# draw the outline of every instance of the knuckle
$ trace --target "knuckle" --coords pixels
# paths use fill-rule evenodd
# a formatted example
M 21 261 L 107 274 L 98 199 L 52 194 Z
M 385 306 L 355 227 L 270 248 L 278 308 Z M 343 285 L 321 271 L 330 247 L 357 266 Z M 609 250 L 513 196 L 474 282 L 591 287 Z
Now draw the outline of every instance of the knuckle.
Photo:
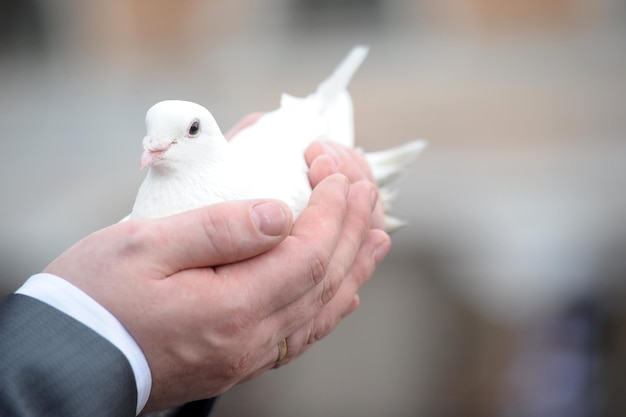
M 235 233 L 232 229 L 232 225 L 227 217 L 219 215 L 212 211 L 204 210 L 205 218 L 203 222 L 201 222 L 204 232 L 212 251 L 219 256 L 224 256 L 233 252 L 237 248 L 238 240 Z
M 224 306 L 221 329 L 224 335 L 233 337 L 237 337 L 249 331 L 250 323 L 255 322 L 251 316 L 249 305 L 245 302 L 245 297 L 240 297 L 234 294 L 225 300 L 223 306 Z
M 326 280 L 323 284 L 323 288 L 320 297 L 321 306 L 325 305 L 333 299 L 337 290 L 336 285 L 331 281 L 333 280 Z
M 220 367 L 222 380 L 234 382 L 248 375 L 252 370 L 256 358 L 249 342 L 249 332 L 243 320 L 231 315 L 231 318 L 224 320 L 219 332 L 220 336 L 211 335 L 210 337 L 213 341 L 218 340 L 217 345 L 217 350 L 223 353 Z
M 254 362 L 252 355 L 246 352 L 243 352 L 238 355 L 233 356 L 227 360 L 227 363 L 223 370 L 224 374 L 224 378 L 229 381 L 235 381 L 240 379 L 244 377 L 250 373 L 252 366 Z
M 309 257 L 307 261 L 309 268 L 309 273 L 312 280 L 315 285 L 316 285 L 323 281 L 327 274 L 328 267 L 330 263 L 331 254 L 326 250 L 320 247 L 308 251 Z
M 321 316 L 315 320 L 312 332 L 311 332 L 308 340 L 306 345 L 311 345 L 316 342 L 322 339 L 330 333 L 334 327 L 334 322 L 327 317 Z
M 123 241 L 124 247 L 121 252 L 127 254 L 135 254 L 140 252 L 145 249 L 147 243 L 152 241 L 155 237 L 152 233 L 154 229 L 147 226 L 153 221 L 144 219 L 138 220 L 125 222 L 120 224 L 120 226 L 125 228 L 124 235 L 126 237 Z
M 223 334 L 233 336 L 235 337 L 240 334 L 244 332 L 246 325 L 244 324 L 246 321 L 242 314 L 233 312 L 229 314 L 225 315 L 225 316 L 220 327 Z

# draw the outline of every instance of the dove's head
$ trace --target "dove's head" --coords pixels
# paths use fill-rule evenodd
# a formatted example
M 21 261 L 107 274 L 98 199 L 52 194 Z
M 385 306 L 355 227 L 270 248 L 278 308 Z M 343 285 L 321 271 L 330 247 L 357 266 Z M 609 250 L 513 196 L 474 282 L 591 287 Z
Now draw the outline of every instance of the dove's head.
M 144 151 L 141 158 L 141 167 L 154 166 L 174 166 L 178 163 L 190 163 L 196 159 L 202 158 L 206 150 L 210 151 L 212 146 L 220 146 L 226 142 L 215 120 L 209 111 L 202 106 L 192 102 L 176 100 L 170 100 L 157 103 L 149 109 L 146 115 L 146 122 L 147 134 L 143 140 L 143 147 Z

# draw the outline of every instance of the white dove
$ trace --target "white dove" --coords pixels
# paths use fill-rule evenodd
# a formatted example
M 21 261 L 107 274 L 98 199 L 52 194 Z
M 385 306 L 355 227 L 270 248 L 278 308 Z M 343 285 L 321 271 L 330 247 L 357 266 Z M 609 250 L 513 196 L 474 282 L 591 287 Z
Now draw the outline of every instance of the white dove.
M 274 198 L 284 201 L 293 210 L 294 220 L 306 206 L 311 193 L 304 153 L 309 144 L 317 140 L 335 141 L 349 147 L 354 146 L 352 101 L 346 89 L 348 83 L 366 56 L 367 47 L 354 48 L 328 79 L 321 83 L 315 93 L 303 99 L 282 94 L 280 108 L 264 115 L 254 124 L 240 131 L 230 141 L 226 140 L 211 113 L 203 107 L 192 102 L 173 100 L 159 102 L 149 109 L 146 116 L 147 135 L 143 140 L 142 167 L 149 167 L 147 175 L 139 190 L 132 212 L 127 218 L 157 218 L 224 201 L 259 198 Z M 364 154 L 379 187 L 386 209 L 395 194 L 389 187 L 391 182 L 404 172 L 426 145 L 425 141 L 414 141 L 384 151 Z M 403 224 L 400 220 L 386 216 L 386 229 L 391 232 Z

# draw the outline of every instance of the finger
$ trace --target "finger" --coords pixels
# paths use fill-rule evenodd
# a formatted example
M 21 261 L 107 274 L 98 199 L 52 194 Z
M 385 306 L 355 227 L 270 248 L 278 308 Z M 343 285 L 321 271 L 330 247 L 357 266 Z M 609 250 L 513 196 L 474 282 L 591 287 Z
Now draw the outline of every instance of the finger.
M 255 112 L 257 113 L 252 113 L 246 116 L 235 124 L 225 135 L 226 140 L 231 140 L 238 132 L 252 125 L 258 121 L 265 113 L 263 112 Z
M 340 288 L 335 297 L 321 309 L 317 315 L 303 326 L 290 333 L 287 339 L 288 345 L 288 353 L 285 363 L 305 352 L 310 345 L 328 335 L 342 319 L 355 310 L 359 304 L 358 292 L 373 274 L 375 269 L 390 250 L 390 240 L 388 235 L 380 230 L 371 230 L 360 249 L 357 257 L 342 283 Z M 295 304 L 276 313 L 272 318 L 270 326 L 274 326 L 278 329 L 288 328 L 292 321 L 290 317 L 301 308 Z
M 371 200 L 372 196 L 371 192 L 376 189 L 369 183 L 365 182 L 360 182 L 351 186 L 349 191 L 347 213 L 340 239 L 333 252 L 323 281 L 319 284 L 284 308 L 276 313 L 283 320 L 277 319 L 273 324 L 275 328 L 274 333 L 286 336 L 301 327 L 311 319 L 319 314 L 321 310 L 336 294 L 348 272 L 351 268 L 361 248 L 363 239 L 367 236 L 369 229 L 369 219 L 372 208 Z M 354 292 L 350 298 L 354 296 Z
M 368 180 L 373 182 L 374 180 L 371 170 L 361 151 L 354 148 L 349 148 L 333 142 L 326 141 L 324 142 L 315 142 L 309 146 L 305 152 L 305 159 L 310 168 L 317 158 L 324 156 L 331 158 L 335 164 L 337 171 L 347 176 L 352 183 L 361 180 Z
M 372 193 L 376 189 L 369 183 L 364 181 L 353 184 L 349 198 L 348 215 L 345 222 L 343 233 L 331 260 L 326 278 L 314 291 L 311 291 L 287 309 L 294 310 L 290 314 L 295 314 L 299 311 L 311 311 L 317 316 L 321 310 L 339 294 L 339 289 L 343 287 L 344 281 L 350 277 L 350 271 L 357 266 L 363 265 L 363 260 L 358 257 L 363 254 L 363 242 L 369 234 L 370 226 L 369 221 L 373 205 L 371 202 L 373 198 Z M 346 309 L 356 293 L 356 290 L 350 294 L 346 294 L 344 289 L 340 302 L 341 308 L 339 315 Z M 292 324 L 284 323 L 290 329 L 294 328 Z M 370 245 L 364 249 L 371 249 Z
M 218 274 L 226 274 L 233 280 L 233 284 L 249 291 L 242 298 L 251 301 L 250 311 L 261 317 L 265 317 L 300 298 L 318 285 L 325 278 L 333 254 L 341 235 L 347 207 L 347 196 L 350 188 L 347 179 L 341 175 L 333 175 L 321 182 L 313 191 L 308 205 L 295 222 L 290 236 L 276 248 L 245 263 L 225 265 L 217 269 Z M 301 324 L 310 317 L 301 318 Z
M 325 178 L 331 175 L 339 172 L 337 165 L 331 157 L 327 155 L 321 155 L 317 157 L 310 163 L 309 168 L 308 176 L 311 187 L 314 188 Z
M 365 180 L 376 183 L 369 165 L 365 159 L 363 154 L 360 150 L 352 148 L 346 148 L 339 144 L 330 142 L 325 142 L 324 147 L 338 156 L 337 171 L 347 176 L 352 183 L 361 180 Z M 372 228 L 385 230 L 385 209 L 382 201 L 379 197 L 372 219 Z
M 372 276 L 377 266 L 387 254 L 390 248 L 390 237 L 381 230 L 371 230 L 363 244 L 355 261 L 347 273 L 336 295 L 329 301 L 315 318 L 315 322 L 306 342 L 310 344 L 325 337 L 336 327 L 340 320 L 353 311 L 358 305 L 358 292 Z M 355 305 L 355 297 L 357 297 Z
M 311 166 L 312 162 L 318 157 L 323 155 L 325 152 L 323 145 L 320 141 L 315 141 L 309 145 L 305 151 L 305 160 L 308 166 Z
M 344 230 L 330 262 L 326 278 L 322 283 L 322 292 L 318 302 L 325 305 L 333 298 L 347 273 L 352 266 L 367 235 L 370 228 L 371 215 L 377 200 L 377 190 L 370 182 L 360 181 L 352 184 L 348 197 L 348 214 L 344 223 Z
M 165 277 L 181 270 L 225 264 L 251 258 L 274 247 L 287 237 L 292 221 L 292 214 L 288 207 L 282 202 L 271 200 L 253 200 L 221 203 L 159 219 L 129 221 L 125 226 L 133 229 L 129 235 L 124 252 L 131 257 L 139 253 L 147 255 L 154 261 L 154 268 Z
M 287 334 L 287 356 L 279 363 L 275 362 L 280 352 L 276 340 L 281 341 L 280 336 L 276 336 L 266 348 L 267 352 L 258 363 L 266 365 L 244 380 L 248 380 L 272 368 L 277 368 L 285 365 L 305 352 L 310 345 L 328 335 L 338 324 L 341 320 L 356 310 L 360 303 L 358 292 L 373 274 L 375 268 L 389 251 L 390 243 L 389 236 L 381 231 L 369 231 L 368 238 L 361 247 L 356 260 L 352 266 L 335 297 L 325 305 L 317 316 L 303 326 L 293 331 L 289 327 L 293 322 L 293 314 L 298 314 L 299 307 L 287 308 L 280 313 L 274 315 L 272 324 L 276 326 L 278 330 L 270 330 L 269 333 L 274 335 Z
M 356 294 L 348 307 L 341 315 L 340 320 L 341 320 L 351 314 L 357 309 L 360 304 L 360 298 L 358 294 Z
M 309 167 L 309 171 L 308 175 L 311 186 L 314 187 L 325 177 L 334 173 L 340 173 L 346 175 L 352 183 L 362 180 L 368 180 L 374 183 L 372 172 L 363 155 L 360 151 L 330 142 L 315 142 L 306 149 L 305 158 Z M 384 205 L 379 198 L 372 220 L 372 228 L 385 229 L 385 212 Z

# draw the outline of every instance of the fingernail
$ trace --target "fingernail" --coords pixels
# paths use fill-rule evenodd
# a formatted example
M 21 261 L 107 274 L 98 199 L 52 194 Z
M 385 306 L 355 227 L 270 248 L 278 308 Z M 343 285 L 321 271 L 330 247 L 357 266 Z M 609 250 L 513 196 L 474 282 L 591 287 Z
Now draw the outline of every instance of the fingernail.
M 331 157 L 333 161 L 337 164 L 339 164 L 340 160 L 339 156 L 336 150 L 329 144 L 324 142 L 320 142 L 324 151 L 325 154 Z
M 370 191 L 370 201 L 371 211 L 374 211 L 376 207 L 378 200 L 378 191 L 376 188 L 372 188 Z
M 252 218 L 257 228 L 264 234 L 271 236 L 277 236 L 282 234 L 286 229 L 285 224 L 287 216 L 282 205 L 272 202 L 264 202 L 253 206 L 251 212 Z

